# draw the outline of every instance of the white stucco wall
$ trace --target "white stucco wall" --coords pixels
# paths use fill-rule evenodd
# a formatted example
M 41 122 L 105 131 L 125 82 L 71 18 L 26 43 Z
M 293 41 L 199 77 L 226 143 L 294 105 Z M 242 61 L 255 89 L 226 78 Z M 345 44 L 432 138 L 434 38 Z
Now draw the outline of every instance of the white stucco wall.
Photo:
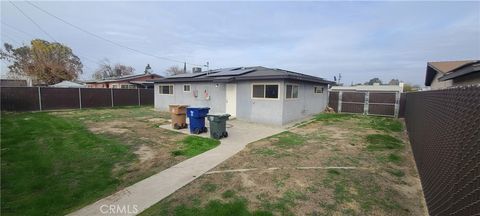
M 440 81 L 437 79 L 443 76 L 443 74 L 437 73 L 436 73 L 435 77 L 434 77 L 430 86 L 431 90 L 442 89 L 450 87 L 453 85 L 453 81 L 452 80 Z
M 299 85 L 299 94 L 298 98 L 288 99 L 284 98 L 283 107 L 283 120 L 282 124 L 286 124 L 293 121 L 305 118 L 314 114 L 320 113 L 324 110 L 327 105 L 328 97 L 328 86 L 326 85 L 311 84 L 307 83 L 286 82 L 285 84 L 295 84 Z M 323 93 L 314 93 L 314 86 L 323 87 Z
M 327 85 L 323 85 L 324 89 L 323 93 L 315 94 L 313 90 L 314 86 L 323 86 L 303 83 L 295 83 L 299 85 L 299 97 L 295 99 L 286 99 L 285 95 L 286 93 L 285 84 L 290 82 L 285 82 L 282 80 L 275 80 L 273 81 L 242 81 L 236 83 L 236 115 L 237 119 L 259 123 L 279 126 L 323 111 L 327 105 L 328 95 L 328 89 Z M 155 108 L 160 111 L 168 111 L 169 104 L 183 104 L 193 106 L 206 106 L 211 108 L 210 113 L 226 113 L 226 84 L 222 83 L 174 83 L 174 95 L 167 95 L 159 94 L 159 84 L 155 84 Z M 279 99 L 252 98 L 252 84 L 279 84 Z M 183 84 L 191 84 L 191 92 L 183 92 Z M 205 89 L 211 98 L 207 100 L 204 95 Z M 194 97 L 193 93 L 196 89 L 198 96 Z
M 167 95 L 159 93 L 159 84 L 155 84 L 155 91 L 154 95 L 155 101 L 155 106 L 156 110 L 163 111 L 168 111 L 169 104 L 181 104 L 193 106 L 211 107 L 210 113 L 225 113 L 225 102 L 226 98 L 225 91 L 225 84 L 221 83 L 174 83 L 174 88 L 173 95 Z M 186 84 L 190 84 L 191 88 L 190 92 L 184 92 L 182 86 Z M 194 96 L 194 92 L 196 92 L 197 97 Z M 208 97 L 205 96 L 205 91 L 208 95 Z
M 277 81 L 239 82 L 237 84 L 237 118 L 243 120 L 260 123 L 266 124 L 277 125 L 282 125 L 283 105 L 284 91 L 283 80 L 279 80 Z M 252 98 L 252 84 L 279 84 L 279 99 L 266 99 Z

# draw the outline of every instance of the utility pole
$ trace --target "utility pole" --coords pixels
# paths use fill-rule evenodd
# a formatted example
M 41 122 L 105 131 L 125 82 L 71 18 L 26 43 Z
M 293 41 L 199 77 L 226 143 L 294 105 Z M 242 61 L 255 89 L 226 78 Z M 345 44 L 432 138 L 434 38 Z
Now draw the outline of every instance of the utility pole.
M 186 73 L 186 62 L 184 62 L 184 73 Z
M 209 63 L 208 60 L 204 66 L 205 67 L 207 67 L 207 76 L 209 72 Z

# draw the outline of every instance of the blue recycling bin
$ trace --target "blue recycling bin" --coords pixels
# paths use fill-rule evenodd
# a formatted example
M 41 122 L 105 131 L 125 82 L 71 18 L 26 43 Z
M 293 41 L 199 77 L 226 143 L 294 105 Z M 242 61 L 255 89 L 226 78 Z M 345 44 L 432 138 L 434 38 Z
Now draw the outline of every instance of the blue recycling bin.
M 207 132 L 207 128 L 205 126 L 205 117 L 206 117 L 208 113 L 210 108 L 208 107 L 187 107 L 187 116 L 189 119 L 189 125 L 190 133 L 195 134 L 199 134 L 205 132 Z

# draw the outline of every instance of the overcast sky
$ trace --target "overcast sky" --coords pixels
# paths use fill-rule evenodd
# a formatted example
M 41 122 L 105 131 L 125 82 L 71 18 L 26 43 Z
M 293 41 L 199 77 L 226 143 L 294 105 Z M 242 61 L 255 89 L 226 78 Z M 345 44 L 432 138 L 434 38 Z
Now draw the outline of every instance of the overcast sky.
M 262 66 L 285 69 L 309 74 L 332 80 L 334 75 L 342 73 L 342 82 L 348 85 L 352 83 L 364 82 L 376 76 L 387 83 L 392 77 L 415 84 L 423 84 L 427 61 L 480 59 L 480 2 L 249 2 L 226 3 L 222 2 L 33 2 L 39 7 L 75 25 L 125 46 L 143 51 L 150 54 L 195 64 L 204 64 L 209 60 L 211 68 L 242 66 Z M 120 63 L 133 66 L 141 74 L 148 62 L 155 72 L 161 74 L 170 66 L 181 64 L 137 53 L 101 40 L 69 26 L 44 13 L 25 2 L 14 2 L 17 6 L 49 33 L 53 39 L 44 33 L 10 3 L 1 1 L 1 41 L 16 45 L 27 44 L 35 37 L 51 41 L 55 40 L 71 47 L 85 65 L 82 79 L 89 79 L 100 60 L 107 58 L 113 63 Z M 2 61 L 2 74 L 6 71 Z

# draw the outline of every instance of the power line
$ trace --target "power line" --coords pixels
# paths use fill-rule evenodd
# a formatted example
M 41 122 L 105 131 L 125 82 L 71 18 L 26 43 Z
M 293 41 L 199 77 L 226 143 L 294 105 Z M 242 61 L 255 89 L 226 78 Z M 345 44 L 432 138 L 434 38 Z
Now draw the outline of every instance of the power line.
M 15 39 L 14 38 L 7 35 L 2 35 L 2 40 L 5 41 L 3 38 L 4 37 L 8 39 L 9 40 L 10 40 L 15 43 L 22 44 L 20 43 Z
M 18 10 L 28 19 L 35 25 L 44 33 L 54 41 L 57 42 L 53 37 L 38 24 L 31 18 L 22 10 L 14 3 L 12 1 L 8 1 Z
M 7 26 L 17 31 L 33 38 L 38 38 L 32 34 L 29 33 L 17 28 L 2 21 L 1 22 L 2 24 Z M 84 59 L 93 63 L 98 64 L 98 61 L 84 55 L 76 55 Z M 86 64 L 85 66 L 87 67 Z
M 37 37 L 32 34 L 28 33 L 13 26 L 8 24 L 9 23 L 5 23 L 2 19 L 0 22 L 4 25 L 9 27 L 19 32 L 32 37 L 32 38 L 36 38 Z
M 49 15 L 66 24 L 78 30 L 97 38 L 108 42 L 112 44 L 129 50 L 135 52 L 148 56 L 153 57 L 159 59 L 175 62 L 180 63 L 185 63 L 185 61 L 182 61 L 170 58 L 158 56 L 133 48 L 126 46 L 96 34 L 84 29 L 65 20 L 45 10 L 34 4 L 29 1 L 26 1 L 27 3 L 41 11 Z M 202 67 L 203 65 L 188 63 L 187 64 L 195 66 L 199 66 Z

